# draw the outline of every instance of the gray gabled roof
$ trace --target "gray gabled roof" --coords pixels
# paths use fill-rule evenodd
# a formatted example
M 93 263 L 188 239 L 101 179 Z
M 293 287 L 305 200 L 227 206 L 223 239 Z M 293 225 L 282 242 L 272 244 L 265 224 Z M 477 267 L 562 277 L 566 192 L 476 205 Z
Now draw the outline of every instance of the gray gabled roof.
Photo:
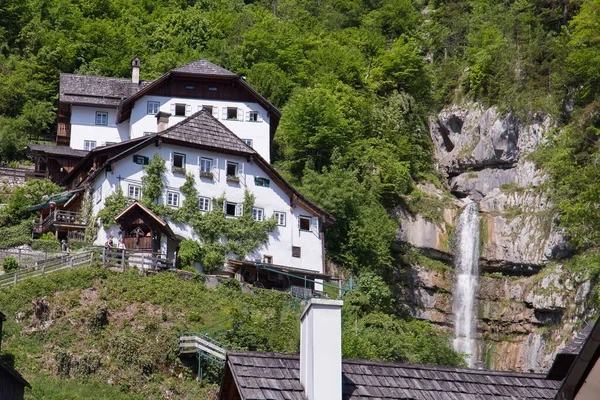
M 360 360 L 342 360 L 342 400 L 376 399 L 413 400 L 476 400 L 553 399 L 561 382 L 544 379 L 543 375 L 525 373 L 505 372 L 438 366 L 431 366 Z M 299 357 L 295 355 L 251 352 L 229 352 L 227 358 L 227 373 L 232 375 L 242 400 L 281 399 L 306 400 L 299 376 Z
M 89 152 L 85 150 L 79 150 L 66 146 L 61 146 L 38 144 L 29 144 L 27 147 L 30 151 L 42 153 L 59 156 L 78 158 L 84 158 Z
M 171 71 L 176 72 L 194 74 L 199 75 L 216 76 L 233 77 L 237 77 L 236 74 L 221 67 L 204 59 L 198 59 L 200 60 L 193 61 L 182 66 L 176 68 Z
M 257 154 L 255 150 L 248 146 L 231 131 L 213 117 L 211 113 L 203 109 L 180 122 L 157 134 L 161 137 L 186 142 L 192 144 L 215 149 L 221 151 L 226 151 L 251 155 L 252 154 Z
M 138 85 L 131 82 L 131 79 L 106 77 L 83 75 L 61 73 L 60 78 L 59 101 L 65 103 L 88 105 L 97 105 L 111 107 L 117 107 L 123 99 L 129 97 L 148 84 L 148 82 L 143 82 Z

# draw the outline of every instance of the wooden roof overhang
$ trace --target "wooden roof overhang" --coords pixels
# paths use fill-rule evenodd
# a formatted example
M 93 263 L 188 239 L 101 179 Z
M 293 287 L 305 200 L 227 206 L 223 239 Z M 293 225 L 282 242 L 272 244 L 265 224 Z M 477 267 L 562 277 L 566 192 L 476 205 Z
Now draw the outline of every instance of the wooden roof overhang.
M 272 115 L 272 120 L 271 135 L 273 134 L 281 117 L 281 111 L 253 88 L 242 78 L 236 75 L 221 75 L 201 74 L 171 70 L 154 81 L 127 98 L 123 99 L 118 109 L 117 119 L 117 123 L 122 123 L 130 118 L 132 109 L 138 99 L 146 95 L 151 94 L 157 90 L 162 86 L 167 84 L 173 79 L 181 78 L 193 81 L 204 81 L 208 80 L 213 81 L 228 82 L 239 85 L 242 89 L 249 93 L 256 101 Z
M 152 211 L 136 200 L 113 219 L 122 226 L 147 224 L 153 229 L 155 229 L 163 233 L 167 236 L 174 240 L 177 240 L 173 232 L 166 221 L 165 221 L 154 213 Z
M 228 263 L 236 274 L 241 268 L 250 268 L 256 270 L 264 269 L 264 267 L 291 275 L 293 275 L 300 279 L 306 278 L 315 279 L 331 280 L 332 276 L 315 271 L 308 270 L 273 264 L 268 264 L 260 262 L 233 260 L 229 260 Z

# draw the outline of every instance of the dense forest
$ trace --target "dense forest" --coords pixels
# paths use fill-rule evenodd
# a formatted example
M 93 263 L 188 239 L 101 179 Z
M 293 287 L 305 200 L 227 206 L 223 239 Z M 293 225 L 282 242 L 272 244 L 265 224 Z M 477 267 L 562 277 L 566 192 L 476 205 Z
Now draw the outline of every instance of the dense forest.
M 300 190 L 337 217 L 337 223 L 325 234 L 329 258 L 347 271 L 373 279 L 366 271 L 385 278 L 395 274 L 401 260 L 414 256 L 394 250 L 397 222 L 388 215 L 393 207 L 420 198 L 414 184 L 426 181 L 438 184 L 442 178 L 435 169 L 428 129 L 429 118 L 447 105 L 474 101 L 528 121 L 540 115 L 549 115 L 557 126 L 534 160 L 551 175 L 547 188 L 561 213 L 561 225 L 577 249 L 584 250 L 600 246 L 600 39 L 600 0 L 256 0 L 17 0 L 4 0 L 0 5 L 0 156 L 2 163 L 22 158 L 24 145 L 33 140 L 43 140 L 54 135 L 59 72 L 122 77 L 130 76 L 130 60 L 135 56 L 142 58 L 141 79 L 155 79 L 169 69 L 203 57 L 244 77 L 284 113 L 273 144 L 274 164 Z M 390 306 L 385 313 L 401 315 L 401 310 Z M 380 315 L 374 325 L 392 323 Z M 365 348 L 352 354 L 363 357 Z

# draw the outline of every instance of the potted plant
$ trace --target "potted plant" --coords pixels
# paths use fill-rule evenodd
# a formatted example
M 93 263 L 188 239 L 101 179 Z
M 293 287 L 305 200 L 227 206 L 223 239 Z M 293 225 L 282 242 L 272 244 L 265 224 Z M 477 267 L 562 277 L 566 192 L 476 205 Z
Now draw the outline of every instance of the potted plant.
M 227 175 L 227 181 L 230 182 L 235 183 L 239 183 L 239 177 L 234 175 Z
M 200 171 L 200 177 L 203 178 L 213 179 L 213 173 L 208 171 Z
M 177 167 L 173 166 L 172 168 L 172 172 L 174 173 L 181 174 L 185 175 L 186 173 L 186 172 L 185 168 Z

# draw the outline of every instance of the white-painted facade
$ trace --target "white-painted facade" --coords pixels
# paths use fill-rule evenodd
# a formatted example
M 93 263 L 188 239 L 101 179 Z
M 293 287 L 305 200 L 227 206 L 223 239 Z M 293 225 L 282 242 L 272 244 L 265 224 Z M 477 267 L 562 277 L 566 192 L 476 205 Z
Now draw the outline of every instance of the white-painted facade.
M 321 231 L 318 218 L 298 205 L 292 206 L 290 198 L 282 188 L 278 187 L 258 165 L 243 157 L 166 144 L 157 147 L 150 145 L 141 149 L 134 154 L 152 158 L 155 152 L 166 160 L 167 171 L 164 177 L 164 192 L 160 200 L 166 204 L 168 191 L 178 195 L 177 204 L 182 206 L 184 198 L 180 190 L 185 181 L 185 175 L 171 172 L 173 153 L 185 154 L 185 171 L 195 176 L 196 186 L 200 197 L 212 199 L 224 196 L 227 202 L 236 203 L 243 203 L 245 189 L 249 190 L 255 197 L 255 208 L 261 209 L 265 219 L 273 217 L 275 212 L 285 214 L 284 221 L 271 232 L 267 243 L 246 258 L 250 260 L 264 260 L 265 255 L 272 257 L 271 263 L 323 273 L 323 252 Z M 119 184 L 125 196 L 129 194 L 130 185 L 138 186 L 143 190 L 141 182 L 143 174 L 143 167 L 133 161 L 133 156 L 128 156 L 114 163 L 111 173 L 104 170 L 93 181 L 94 195 L 94 216 L 103 208 L 105 199 L 116 191 Z M 179 239 L 197 239 L 189 226 L 168 221 L 171 228 Z M 213 159 L 212 179 L 200 177 L 200 158 Z M 226 172 L 227 162 L 237 163 L 239 183 L 228 182 Z M 110 231 L 117 234 L 118 228 L 114 226 L 105 230 L 100 228 L 96 243 L 103 246 Z M 166 243 L 163 238 L 160 250 L 172 257 L 175 250 L 176 243 Z M 269 179 L 269 187 L 256 185 L 255 178 Z M 292 256 L 294 246 L 299 248 L 299 257 Z M 301 229 L 301 219 L 307 229 Z
M 117 110 L 112 108 L 81 106 L 72 106 L 71 111 L 71 132 L 70 147 L 74 149 L 87 150 L 91 149 L 86 147 L 86 140 L 89 144 L 93 143 L 93 147 L 97 147 L 109 144 L 119 143 L 129 139 L 129 127 L 127 123 L 116 124 Z M 97 123 L 97 113 L 101 113 L 106 115 L 106 119 L 100 116 L 100 122 L 106 121 L 106 124 Z
M 72 106 L 71 111 L 71 132 L 70 147 L 74 149 L 89 150 L 85 146 L 85 141 L 93 141 L 98 146 L 115 143 L 143 136 L 149 133 L 157 133 L 156 111 L 163 111 L 171 114 L 168 127 L 174 125 L 205 107 L 209 106 L 213 108 L 213 116 L 234 133 L 252 147 L 265 159 L 270 162 L 270 118 L 267 111 L 258 103 L 179 98 L 155 96 L 144 96 L 135 102 L 130 119 L 120 124 L 116 124 L 117 110 L 109 108 Z M 106 124 L 98 124 L 96 113 L 107 113 L 108 120 Z M 177 115 L 177 104 L 185 115 Z

